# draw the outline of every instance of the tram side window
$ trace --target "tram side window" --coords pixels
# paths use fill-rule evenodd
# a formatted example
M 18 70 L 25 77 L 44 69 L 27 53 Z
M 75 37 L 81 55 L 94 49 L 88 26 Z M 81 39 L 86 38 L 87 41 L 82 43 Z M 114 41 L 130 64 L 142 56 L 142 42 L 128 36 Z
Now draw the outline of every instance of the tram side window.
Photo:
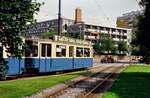
M 44 57 L 51 57 L 51 44 L 42 44 L 41 47 L 41 56 Z
M 90 49 L 88 48 L 84 48 L 84 57 L 90 57 Z
M 4 48 L 0 47 L 0 58 L 4 57 L 3 56 L 3 49 Z
M 69 57 L 73 57 L 74 51 L 74 47 L 73 46 L 69 46 Z
M 81 48 L 77 47 L 76 52 L 76 56 L 79 57 L 83 57 L 83 48 Z
M 50 57 L 51 57 L 51 44 L 47 44 L 47 56 Z
M 56 45 L 56 57 L 66 57 L 66 46 L 64 45 Z
M 46 55 L 46 44 L 42 44 L 41 55 L 43 57 L 47 56 Z

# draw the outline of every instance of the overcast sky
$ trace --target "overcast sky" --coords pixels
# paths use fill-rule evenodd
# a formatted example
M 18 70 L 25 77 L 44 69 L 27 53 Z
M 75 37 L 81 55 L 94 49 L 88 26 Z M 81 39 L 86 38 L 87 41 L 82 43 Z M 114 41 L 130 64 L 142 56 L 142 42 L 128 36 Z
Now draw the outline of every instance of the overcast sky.
M 70 19 L 74 19 L 74 11 L 76 7 L 80 7 L 82 9 L 83 15 L 83 20 L 87 23 L 103 25 L 110 26 L 115 26 L 116 17 L 128 12 L 133 11 L 139 10 L 139 7 L 136 1 L 137 0 L 61 0 L 62 2 L 62 17 L 68 18 Z M 43 21 L 52 19 L 57 18 L 58 8 L 58 1 L 60 0 L 37 0 L 37 1 L 46 3 L 41 7 L 41 9 L 38 15 L 36 16 L 35 16 L 38 21 Z

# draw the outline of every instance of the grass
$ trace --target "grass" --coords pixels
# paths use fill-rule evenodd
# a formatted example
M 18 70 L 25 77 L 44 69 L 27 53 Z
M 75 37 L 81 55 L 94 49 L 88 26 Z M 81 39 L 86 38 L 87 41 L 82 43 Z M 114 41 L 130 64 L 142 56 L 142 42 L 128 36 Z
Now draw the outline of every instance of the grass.
M 79 71 L 81 72 L 75 72 L 62 75 L 53 75 L 45 77 L 32 79 L 17 80 L 9 81 L 4 81 L 0 82 L 0 98 L 22 98 L 22 97 L 31 95 L 42 90 L 57 84 L 60 83 L 61 83 L 65 81 L 70 80 L 79 76 L 83 75 L 87 75 L 88 73 L 84 71 Z
M 137 66 L 133 65 L 135 66 L 130 66 L 122 73 L 121 74 L 110 89 L 104 94 L 103 98 L 150 98 L 150 66 L 140 66 L 142 65 Z

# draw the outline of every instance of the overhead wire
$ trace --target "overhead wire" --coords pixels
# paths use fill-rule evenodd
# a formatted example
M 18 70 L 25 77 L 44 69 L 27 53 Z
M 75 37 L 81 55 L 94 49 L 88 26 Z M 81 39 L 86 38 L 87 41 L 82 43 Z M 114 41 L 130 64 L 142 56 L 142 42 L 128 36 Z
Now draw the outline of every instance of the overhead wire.
M 112 20 L 107 16 L 105 12 L 101 6 L 98 2 L 97 0 L 93 0 L 94 2 L 97 6 L 102 12 L 106 18 L 109 23 L 110 21 L 111 25 L 113 25 L 112 21 L 114 20 Z

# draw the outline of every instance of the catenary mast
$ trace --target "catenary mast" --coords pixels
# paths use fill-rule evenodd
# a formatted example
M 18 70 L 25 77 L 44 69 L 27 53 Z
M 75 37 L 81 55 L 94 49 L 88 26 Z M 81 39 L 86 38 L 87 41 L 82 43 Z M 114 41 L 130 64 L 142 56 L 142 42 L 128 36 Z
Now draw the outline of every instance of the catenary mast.
M 59 0 L 59 2 L 58 7 L 59 5 L 58 10 L 58 37 L 60 35 L 61 31 L 61 0 Z

